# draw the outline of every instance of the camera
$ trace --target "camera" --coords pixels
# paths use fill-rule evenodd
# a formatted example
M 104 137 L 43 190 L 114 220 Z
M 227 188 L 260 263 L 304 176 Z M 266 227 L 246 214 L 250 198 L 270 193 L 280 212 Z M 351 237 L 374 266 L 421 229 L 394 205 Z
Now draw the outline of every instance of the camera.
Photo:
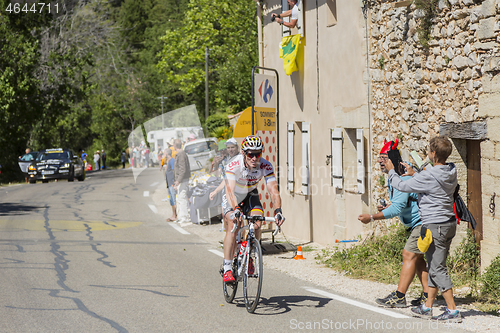
M 388 206 L 387 205 L 385 199 L 381 199 L 380 201 L 380 205 L 384 207 Z

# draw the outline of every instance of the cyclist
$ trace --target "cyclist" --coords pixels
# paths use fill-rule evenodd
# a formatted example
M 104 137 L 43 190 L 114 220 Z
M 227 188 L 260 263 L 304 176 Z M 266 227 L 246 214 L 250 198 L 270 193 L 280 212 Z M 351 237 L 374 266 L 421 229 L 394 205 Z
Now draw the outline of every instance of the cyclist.
M 246 137 L 243 141 L 241 146 L 242 154 L 238 155 L 232 159 L 226 167 L 226 183 L 222 200 L 225 228 L 226 232 L 224 240 L 224 269 L 223 282 L 232 282 L 235 280 L 231 270 L 233 255 L 236 249 L 236 238 L 237 232 L 232 233 L 233 225 L 238 222 L 238 227 L 241 227 L 241 215 L 263 215 L 263 209 L 259 197 L 257 186 L 260 180 L 264 177 L 268 191 L 271 197 L 273 205 L 276 208 L 274 212 L 276 220 L 277 226 L 281 226 L 285 219 L 282 213 L 281 206 L 281 200 L 272 164 L 268 161 L 261 157 L 264 146 L 260 137 L 251 135 Z M 260 228 L 260 221 L 255 222 L 255 237 L 260 240 L 261 231 Z M 251 270 L 252 263 L 249 263 L 249 270 Z

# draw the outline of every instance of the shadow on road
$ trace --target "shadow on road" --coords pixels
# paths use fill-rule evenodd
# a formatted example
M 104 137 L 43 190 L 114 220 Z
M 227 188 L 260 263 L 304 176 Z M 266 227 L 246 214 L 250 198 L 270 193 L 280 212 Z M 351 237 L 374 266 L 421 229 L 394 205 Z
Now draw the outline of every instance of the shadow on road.
M 292 308 L 318 308 L 323 307 L 333 299 L 327 298 L 303 295 L 290 295 L 288 296 L 275 296 L 268 299 L 261 297 L 259 304 L 254 314 L 261 315 L 277 315 L 286 313 L 292 311 Z M 244 299 L 242 298 L 235 298 L 234 303 L 239 307 L 245 307 Z
M 35 211 L 40 209 L 44 209 L 46 208 L 45 204 L 44 206 L 38 206 L 30 205 L 19 203 L 0 203 L 0 216 L 5 216 L 24 215 L 28 214 L 32 211 Z

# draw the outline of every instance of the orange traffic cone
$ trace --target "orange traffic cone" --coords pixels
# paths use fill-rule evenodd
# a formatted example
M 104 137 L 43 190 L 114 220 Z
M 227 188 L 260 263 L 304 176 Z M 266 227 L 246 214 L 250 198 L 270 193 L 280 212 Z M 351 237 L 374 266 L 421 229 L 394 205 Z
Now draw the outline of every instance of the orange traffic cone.
M 300 246 L 298 246 L 297 253 L 295 257 L 293 258 L 296 260 L 301 260 L 305 259 L 302 254 L 302 247 Z

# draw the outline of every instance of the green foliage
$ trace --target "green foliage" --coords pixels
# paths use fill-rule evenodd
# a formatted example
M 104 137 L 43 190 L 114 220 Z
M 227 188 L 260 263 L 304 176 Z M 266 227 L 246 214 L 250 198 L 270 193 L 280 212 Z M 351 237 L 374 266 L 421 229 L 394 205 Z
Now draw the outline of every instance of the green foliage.
M 481 281 L 483 285 L 481 289 L 481 295 L 486 298 L 492 301 L 497 303 L 497 307 L 500 308 L 500 304 L 498 304 L 500 299 L 500 256 L 497 256 L 490 264 L 481 278 Z
M 216 114 L 211 115 L 207 118 L 206 125 L 208 132 L 209 133 L 213 133 L 217 128 L 224 127 L 224 128 L 229 127 L 230 124 L 229 119 L 226 114 L 218 113 L 214 113 Z
M 391 227 L 386 235 L 378 236 L 372 235 L 360 243 L 349 248 L 340 248 L 332 250 L 323 250 L 322 254 L 317 258 L 330 267 L 352 277 L 384 282 L 389 283 L 398 283 L 402 259 L 402 251 L 408 237 L 408 231 L 400 224 Z
M 451 60 L 448 56 L 445 56 L 445 61 L 447 66 Z
M 378 60 L 380 69 L 384 69 L 385 63 L 385 59 L 383 56 Z
M 23 154 L 31 134 L 33 123 L 42 118 L 44 104 L 40 100 L 39 82 L 36 73 L 39 64 L 38 41 L 31 32 L 36 32 L 36 28 L 42 27 L 45 23 L 45 16 L 36 17 L 33 13 L 25 15 L 2 12 L 0 16 L 0 145 L 2 152 L 0 156 L 0 165 L 2 165 L 2 172 L 0 176 L 0 182 L 6 182 L 23 179 L 22 175 L 17 163 L 18 156 Z M 0 0 L 0 5 L 3 11 L 10 1 Z
M 383 186 L 381 187 L 385 186 L 385 177 L 384 175 L 380 175 L 378 181 L 380 186 Z
M 171 78 L 170 71 L 177 75 L 200 70 L 204 76 L 204 46 L 210 46 L 210 94 L 211 110 L 239 111 L 250 104 L 250 68 L 257 63 L 257 41 L 254 15 L 255 3 L 242 0 L 233 2 L 219 1 L 161 0 L 115 0 L 111 1 L 90 0 L 86 1 L 65 1 L 63 11 L 57 16 L 46 13 L 0 14 L 0 145 L 1 183 L 23 178 L 16 162 L 27 146 L 35 150 L 57 146 L 77 149 L 106 149 L 109 165 L 119 161 L 120 152 L 127 147 L 128 135 L 144 122 L 161 114 L 162 110 L 158 96 L 165 96 L 164 112 L 195 103 L 201 115 L 204 111 L 204 79 L 196 83 L 191 91 L 184 89 L 185 85 Z M 199 119 L 187 118 L 181 114 L 171 121 L 176 124 L 200 125 Z M 159 38 L 163 36 L 181 36 L 177 45 L 172 44 L 173 50 Z M 163 54 L 175 54 L 176 62 L 167 63 Z M 10 0 L 0 0 L 0 6 L 5 9 Z M 193 58 L 197 49 L 201 50 L 201 58 Z M 163 74 L 157 65 L 160 60 Z M 199 24 L 203 30 L 197 30 Z
M 430 48 L 429 47 L 428 43 L 430 40 L 431 31 L 434 19 L 437 15 L 438 7 L 439 0 L 415 0 L 414 3 L 416 8 L 424 11 L 424 16 L 420 18 L 418 25 L 417 31 L 420 44 L 426 49 Z
M 209 70 L 210 110 L 223 110 L 231 107 L 237 111 L 242 110 L 250 104 L 251 67 L 258 63 L 257 58 L 257 39 L 254 15 L 255 11 L 255 3 L 244 0 L 223 0 L 219 1 L 205 0 L 191 0 L 181 25 L 178 29 L 167 31 L 162 38 L 164 47 L 160 54 L 161 60 L 158 64 L 158 68 L 166 75 L 167 81 L 174 82 L 184 94 L 203 96 L 205 80 L 205 48 L 209 47 L 210 63 Z M 204 110 L 202 100 L 198 100 L 197 105 L 199 110 Z
M 478 247 L 473 233 L 469 230 L 467 230 L 467 235 L 463 239 L 452 255 L 447 257 L 447 262 L 448 272 L 454 285 L 461 286 L 467 285 L 472 288 L 474 293 L 477 289 L 476 283 L 480 265 L 480 251 Z
M 232 137 L 233 133 L 232 129 L 231 127 L 221 126 L 222 127 L 218 127 L 211 132 L 209 132 L 209 136 L 211 137 L 215 137 L 218 139 L 228 139 Z

